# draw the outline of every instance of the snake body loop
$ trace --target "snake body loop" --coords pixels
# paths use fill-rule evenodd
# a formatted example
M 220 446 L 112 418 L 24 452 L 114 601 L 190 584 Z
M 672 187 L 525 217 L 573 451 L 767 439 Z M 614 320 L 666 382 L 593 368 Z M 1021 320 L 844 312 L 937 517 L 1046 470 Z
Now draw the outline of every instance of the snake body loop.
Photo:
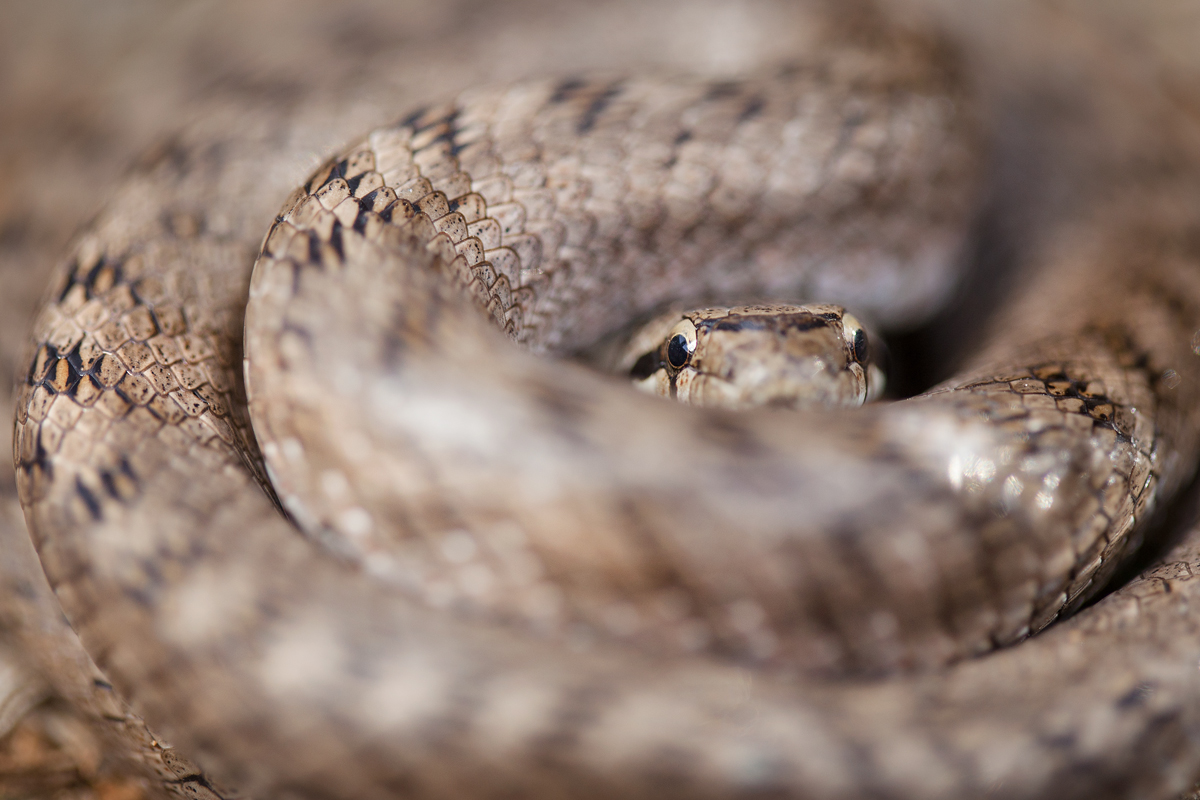
M 986 174 L 974 98 L 944 48 L 900 33 L 867 47 L 842 41 L 745 81 L 611 77 L 523 82 L 415 110 L 330 159 L 287 199 L 262 242 L 251 280 L 246 236 L 221 230 L 216 202 L 229 187 L 209 174 L 213 152 L 188 142 L 133 177 L 78 245 L 35 326 L 36 350 L 21 388 L 15 443 L 21 498 L 48 577 L 96 661 L 149 721 L 221 782 L 258 797 L 739 797 L 970 796 L 1086 793 L 1101 779 L 1080 776 L 1099 746 L 1082 735 L 1090 713 L 1125 714 L 1098 734 L 1130 746 L 1095 773 L 1123 791 L 1178 786 L 1182 771 L 1134 769 L 1160 730 L 1192 730 L 1136 693 L 1143 680 L 1107 673 L 1099 706 L 1040 694 L 1050 674 L 1088 673 L 1087 618 L 990 657 L 1089 601 L 1140 542 L 1156 509 L 1192 475 L 1200 444 L 1195 398 L 1200 372 L 1188 340 L 1200 289 L 1178 204 L 1158 183 L 1088 210 L 1028 252 L 1031 280 L 998 315 L 986 343 L 960 375 L 902 404 L 804 416 L 768 409 L 738 413 L 672 407 L 562 358 L 666 305 L 761 299 L 842 302 L 895 329 L 925 321 L 947 294 L 945 277 L 963 251 Z M 162 194 L 212 227 L 187 237 L 150 200 Z M 172 781 L 217 786 L 155 744 Z M 255 180 L 235 148 L 219 170 L 226 179 Z M 298 537 L 275 500 L 313 541 Z

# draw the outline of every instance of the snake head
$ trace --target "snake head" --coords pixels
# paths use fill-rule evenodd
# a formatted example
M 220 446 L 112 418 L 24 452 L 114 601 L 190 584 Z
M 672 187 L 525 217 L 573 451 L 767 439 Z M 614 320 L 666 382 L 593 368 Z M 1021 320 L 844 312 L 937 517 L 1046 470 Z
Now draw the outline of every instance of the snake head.
M 631 347 L 644 347 L 647 341 L 657 342 L 637 358 L 629 372 L 632 382 L 641 390 L 689 404 L 738 410 L 764 406 L 794 409 L 856 406 L 875 398 L 882 392 L 883 372 L 872 359 L 869 333 L 859 320 L 839 306 L 760 304 L 732 307 L 707 308 L 655 319 L 631 339 Z

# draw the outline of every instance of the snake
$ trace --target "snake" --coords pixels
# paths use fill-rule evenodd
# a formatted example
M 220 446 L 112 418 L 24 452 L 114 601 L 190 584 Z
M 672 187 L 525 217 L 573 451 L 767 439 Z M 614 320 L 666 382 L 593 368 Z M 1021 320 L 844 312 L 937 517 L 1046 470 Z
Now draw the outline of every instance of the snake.
M 87 700 L 165 791 L 204 797 L 1168 797 L 1200 773 L 1200 654 L 1188 608 L 1198 556 L 1194 534 L 1166 544 L 1134 579 L 1099 598 L 1192 479 L 1199 453 L 1194 163 L 1186 142 L 1163 135 L 1151 167 L 1103 162 L 1080 210 L 1054 211 L 1013 248 L 1022 282 L 994 313 L 962 370 L 913 398 L 851 410 L 689 408 L 664 403 L 581 363 L 577 355 L 669 305 L 838 302 L 887 332 L 926 323 L 953 294 L 954 270 L 971 257 L 1005 164 L 989 147 L 986 108 L 952 47 L 937 36 L 860 19 L 792 60 L 732 79 L 666 75 L 558 76 L 478 89 L 412 109 L 333 154 L 263 221 L 238 218 L 238 198 L 255 194 L 288 143 L 287 114 L 200 120 L 142 161 L 70 250 L 35 321 L 13 429 L 18 489 L 43 570 L 98 671 Z
M 617 366 L 626 368 L 634 386 L 648 393 L 689 404 L 737 410 L 768 406 L 786 408 L 854 407 L 880 397 L 887 379 L 879 356 L 872 357 L 871 338 L 857 317 L 838 306 L 762 304 L 692 310 L 684 313 L 668 313 L 642 326 L 630 339 Z

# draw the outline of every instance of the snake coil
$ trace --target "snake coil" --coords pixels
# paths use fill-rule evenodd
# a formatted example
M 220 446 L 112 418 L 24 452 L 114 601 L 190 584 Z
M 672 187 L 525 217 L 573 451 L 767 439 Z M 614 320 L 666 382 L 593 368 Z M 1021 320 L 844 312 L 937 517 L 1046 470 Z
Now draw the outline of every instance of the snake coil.
M 1200 290 L 1175 177 L 1136 185 L 1117 175 L 1121 196 L 1056 225 L 1022 254 L 1030 279 L 996 314 L 983 346 L 960 374 L 915 399 L 852 413 L 731 412 L 673 408 L 563 358 L 667 304 L 772 300 L 842 302 L 892 330 L 926 322 L 950 293 L 988 173 L 976 101 L 956 59 L 930 38 L 896 31 L 873 42 L 833 41 L 802 60 L 736 81 L 644 76 L 530 81 L 420 108 L 331 158 L 286 200 L 262 242 L 254 272 L 221 204 L 255 176 L 271 135 L 213 155 L 202 125 L 171 154 L 134 175 L 77 245 L 34 329 L 35 351 L 20 389 L 15 445 L 21 499 L 47 575 L 95 661 L 156 728 L 222 782 L 258 797 L 638 797 L 1071 796 L 1178 788 L 1197 758 L 1160 748 L 1195 735 L 1194 689 L 1175 665 L 1095 671 L 1091 620 L 1126 601 L 1119 596 L 1019 648 L 981 655 L 1025 639 L 1090 600 L 1139 545 L 1156 510 L 1191 477 L 1200 446 L 1192 333 Z M 156 739 L 145 746 L 168 783 L 225 791 Z M 1042 689 L 1073 673 L 1075 687 L 1049 701 Z

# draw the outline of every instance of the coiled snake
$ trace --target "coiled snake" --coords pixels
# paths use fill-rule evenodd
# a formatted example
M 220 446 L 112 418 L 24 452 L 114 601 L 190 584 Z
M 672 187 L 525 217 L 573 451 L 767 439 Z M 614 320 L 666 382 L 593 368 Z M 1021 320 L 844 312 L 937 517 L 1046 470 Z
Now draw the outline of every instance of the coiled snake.
M 819 797 L 1132 796 L 1181 790 L 1197 769 L 1197 644 L 1172 640 L 1194 556 L 1187 541 L 1158 568 L 1072 621 L 1006 650 L 1089 600 L 1139 545 L 1157 509 L 1192 477 L 1200 444 L 1194 333 L 1199 292 L 1187 150 L 1162 149 L 1159 169 L 1136 181 L 1115 167 L 1096 178 L 1100 197 L 1016 249 L 1028 279 L 995 317 L 986 342 L 961 374 L 918 398 L 853 414 L 676 409 L 562 358 L 668 303 L 778 299 L 841 302 L 893 329 L 925 320 L 943 300 L 990 179 L 978 107 L 955 56 L 936 40 L 862 25 L 787 63 L 735 81 L 609 76 L 529 81 L 415 109 L 332 158 L 286 200 L 265 237 L 251 281 L 244 228 L 223 205 L 271 168 L 257 160 L 281 135 L 266 123 L 241 146 L 209 144 L 222 119 L 195 126 L 134 174 L 76 246 L 33 330 L 36 347 L 20 390 L 14 442 L 22 502 L 48 578 L 96 662 L 153 725 L 219 780 L 253 796 Z M 226 791 L 156 741 L 145 750 L 172 785 L 193 793 Z M 306 542 L 277 510 L 274 499 L 310 534 Z

